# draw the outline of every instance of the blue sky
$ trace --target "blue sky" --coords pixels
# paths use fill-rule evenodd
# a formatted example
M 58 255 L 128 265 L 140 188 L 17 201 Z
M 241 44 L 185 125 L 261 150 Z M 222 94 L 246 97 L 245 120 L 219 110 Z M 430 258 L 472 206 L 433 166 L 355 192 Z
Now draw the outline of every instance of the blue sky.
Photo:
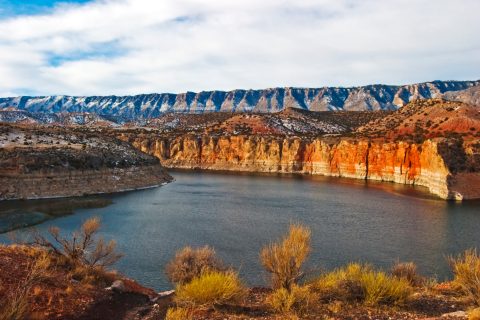
M 59 1 L 55 0 L 31 0 L 27 1 L 17 0 L 0 0 L 0 17 L 6 17 L 20 15 L 27 15 L 47 13 L 57 6 L 72 4 L 80 4 L 89 2 L 90 0 Z
M 107 0 L 49 1 L 45 0 L 23 1 L 0 0 L 0 96 L 69 94 L 74 95 L 117 95 L 159 92 L 180 92 L 218 89 L 222 90 L 294 86 L 300 87 L 355 86 L 375 83 L 404 84 L 435 80 L 480 80 L 480 18 L 480 0 L 249 0 L 235 1 L 213 0 Z

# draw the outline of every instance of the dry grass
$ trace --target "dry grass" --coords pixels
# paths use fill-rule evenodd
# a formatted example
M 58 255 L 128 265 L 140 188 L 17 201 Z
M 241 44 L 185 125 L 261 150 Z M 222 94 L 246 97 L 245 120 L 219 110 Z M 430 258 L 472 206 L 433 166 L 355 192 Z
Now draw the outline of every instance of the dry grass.
M 387 274 L 381 271 L 371 271 L 373 272 L 368 272 L 362 275 L 361 280 L 361 285 L 365 294 L 364 303 L 368 305 L 388 304 L 403 305 L 413 292 L 412 288 L 408 280 L 387 275 Z
M 177 303 L 192 306 L 203 306 L 207 307 L 215 305 L 219 305 L 236 303 L 242 300 L 245 296 L 246 292 L 245 288 L 239 279 L 237 273 L 230 271 L 223 272 L 217 271 L 206 271 L 200 276 L 185 284 L 177 286 L 175 299 Z
M 381 271 L 374 270 L 371 266 L 355 263 L 351 263 L 345 267 L 337 269 L 329 273 L 322 275 L 312 283 L 315 291 L 319 293 L 320 297 L 325 300 L 361 301 L 367 305 L 390 304 L 403 304 L 409 298 L 413 291 L 409 282 L 405 279 L 400 279 L 389 275 Z
M 306 312 L 311 304 L 316 300 L 316 295 L 312 292 L 308 286 L 298 286 L 294 284 L 291 287 L 290 291 L 284 288 L 279 288 L 274 291 L 266 297 L 266 302 L 275 312 L 283 314 L 287 314 L 300 315 L 300 316 Z
M 199 248 L 186 247 L 178 251 L 173 259 L 166 265 L 166 273 L 170 281 L 175 284 L 184 284 L 189 282 L 195 278 L 198 277 L 204 272 L 209 270 L 214 271 L 226 271 L 223 263 L 216 255 L 215 250 L 207 246 Z
M 167 311 L 165 320 L 192 320 L 193 318 L 193 312 L 191 309 L 187 308 L 176 307 L 174 308 L 169 308 Z
M 288 234 L 279 242 L 270 244 L 262 249 L 260 255 L 261 262 L 264 267 L 271 275 L 272 288 L 284 288 L 288 290 L 302 278 L 304 274 L 301 268 L 311 250 L 310 244 L 311 232 L 309 228 L 299 225 L 291 225 Z
M 31 264 L 27 268 L 28 271 L 25 279 L 19 282 L 17 286 L 3 297 L 2 298 L 0 306 L 0 319 L 19 320 L 27 318 L 29 311 L 29 302 L 28 297 L 31 292 L 35 295 L 34 289 L 36 284 L 49 277 L 50 275 L 48 270 L 50 266 L 50 259 L 46 252 L 41 252 Z
M 478 306 L 480 306 L 480 257 L 475 249 L 469 249 L 462 254 L 456 257 L 450 257 L 449 260 L 454 276 L 454 282 L 460 289 L 465 296 Z
M 364 291 L 361 285 L 361 279 L 363 274 L 372 272 L 372 266 L 365 264 L 351 263 L 346 266 L 327 273 L 323 274 L 315 280 L 313 282 L 313 289 L 320 294 L 321 299 L 329 301 L 337 300 L 354 301 L 359 301 L 364 299 Z
M 475 308 L 477 309 L 470 310 L 468 313 L 468 320 L 480 320 L 480 308 Z
M 412 262 L 396 262 L 391 269 L 391 274 L 395 277 L 399 279 L 406 279 L 412 286 L 416 287 L 420 287 L 424 285 L 426 280 L 418 274 L 416 264 Z

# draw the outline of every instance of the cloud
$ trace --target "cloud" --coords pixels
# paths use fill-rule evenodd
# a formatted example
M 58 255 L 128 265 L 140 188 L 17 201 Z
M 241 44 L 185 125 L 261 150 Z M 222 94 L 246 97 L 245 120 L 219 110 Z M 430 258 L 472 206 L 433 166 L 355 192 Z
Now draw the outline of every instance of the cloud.
M 117 95 L 159 92 L 177 92 L 219 89 L 226 90 L 238 88 L 262 88 L 280 86 L 303 86 L 307 87 L 363 85 L 373 83 L 401 84 L 439 79 L 480 79 L 480 21 L 476 15 L 480 10 L 480 2 L 476 0 L 361 0 L 261 0 L 226 1 L 214 0 L 104 0 L 80 4 L 66 4 L 53 8 L 48 14 L 14 16 L 0 19 L 0 95 L 21 94 Z

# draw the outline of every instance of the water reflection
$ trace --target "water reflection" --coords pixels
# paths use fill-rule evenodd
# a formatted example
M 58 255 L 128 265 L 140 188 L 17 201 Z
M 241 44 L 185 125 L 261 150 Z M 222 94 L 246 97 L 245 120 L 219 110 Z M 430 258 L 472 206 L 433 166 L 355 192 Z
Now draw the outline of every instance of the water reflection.
M 33 226 L 54 218 L 72 214 L 79 209 L 84 209 L 103 208 L 112 203 L 111 199 L 100 197 L 84 197 L 82 198 L 70 198 L 48 199 L 22 201 L 24 200 L 4 201 L 0 202 L 0 233 L 4 233 L 13 230 Z

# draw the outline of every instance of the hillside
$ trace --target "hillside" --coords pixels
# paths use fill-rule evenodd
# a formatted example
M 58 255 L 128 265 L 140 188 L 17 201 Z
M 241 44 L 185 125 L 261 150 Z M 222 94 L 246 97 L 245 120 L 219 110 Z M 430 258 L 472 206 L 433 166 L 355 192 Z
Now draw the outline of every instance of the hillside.
M 378 118 L 357 129 L 357 133 L 369 137 L 399 138 L 403 139 L 415 137 L 418 140 L 423 140 L 427 138 L 456 136 L 475 137 L 480 137 L 480 114 L 477 107 L 461 102 L 454 102 L 437 99 L 432 99 L 428 100 L 417 100 L 390 114 L 382 118 Z
M 344 134 L 350 132 L 374 119 L 381 118 L 390 113 L 389 111 L 362 111 L 352 112 L 342 111 L 330 112 L 326 111 L 320 112 L 314 112 L 292 108 L 288 108 L 280 112 L 274 113 L 216 113 L 194 114 L 176 114 L 168 113 L 157 118 L 148 120 L 142 123 L 142 127 L 154 129 L 156 133 L 189 134 L 200 134 L 204 133 L 219 136 L 244 134 L 265 135 L 290 135 L 313 136 L 328 134 Z M 124 128 L 133 128 L 138 124 L 134 122 L 125 124 Z
M 89 194 L 116 192 L 155 186 L 172 179 L 163 169 L 157 159 L 142 153 L 125 143 L 113 138 L 103 137 L 93 132 L 83 131 L 74 132 L 63 128 L 34 128 L 23 126 L 0 125 L 0 200 L 9 199 L 31 199 L 51 197 L 81 196 Z
M 383 110 L 394 110 L 414 100 L 446 97 L 446 93 L 468 89 L 477 86 L 474 90 L 478 90 L 480 81 L 435 81 L 417 84 L 400 86 L 382 85 L 373 85 L 347 88 L 335 87 L 313 88 L 276 88 L 259 90 L 208 91 L 197 93 L 190 92 L 178 94 L 163 93 L 159 94 L 147 94 L 132 96 L 100 96 L 82 97 L 60 96 L 0 98 L 0 109 L 15 108 L 34 113 L 88 112 L 104 116 L 110 116 L 133 120 L 155 118 L 167 112 L 196 113 L 219 112 L 250 112 L 267 113 L 276 112 L 289 108 L 295 108 L 313 111 L 341 110 L 350 111 Z M 455 100 L 461 96 L 451 96 Z

